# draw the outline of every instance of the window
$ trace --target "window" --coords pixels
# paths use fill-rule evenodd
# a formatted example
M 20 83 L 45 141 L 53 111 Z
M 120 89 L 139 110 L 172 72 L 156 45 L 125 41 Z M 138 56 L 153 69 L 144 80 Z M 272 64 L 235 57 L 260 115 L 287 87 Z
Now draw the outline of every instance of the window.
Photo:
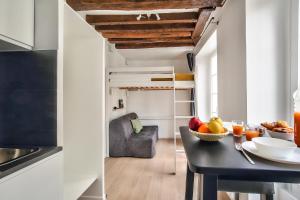
M 208 39 L 202 47 L 199 52 L 196 56 L 196 66 L 195 71 L 196 79 L 196 99 L 195 97 L 196 103 L 197 113 L 199 117 L 203 120 L 208 121 L 213 116 L 218 116 L 219 112 L 218 111 L 218 93 L 217 60 L 217 32 L 215 31 Z
M 210 95 L 211 101 L 211 117 L 216 116 L 218 116 L 218 89 L 217 66 L 217 54 L 214 54 L 211 58 L 211 64 L 210 75 L 211 97 Z

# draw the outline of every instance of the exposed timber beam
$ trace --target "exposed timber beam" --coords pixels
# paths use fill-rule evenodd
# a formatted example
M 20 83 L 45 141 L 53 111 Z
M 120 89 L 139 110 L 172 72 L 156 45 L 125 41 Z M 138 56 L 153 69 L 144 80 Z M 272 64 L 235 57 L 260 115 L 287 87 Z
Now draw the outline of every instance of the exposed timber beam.
M 172 38 L 142 38 L 138 39 L 132 38 L 134 39 L 122 38 L 112 38 L 107 40 L 111 43 L 116 43 L 120 44 L 125 43 L 154 43 L 163 42 L 180 43 L 191 43 L 193 42 L 191 38 L 189 37 L 176 37 Z
M 217 7 L 222 6 L 223 0 L 67 0 L 67 2 L 73 9 L 77 11 L 88 10 L 147 10 L 168 9 L 187 9 L 196 8 Z
M 133 43 L 117 44 L 115 45 L 116 49 L 133 49 L 150 48 L 154 48 L 171 47 L 177 47 L 190 46 L 194 46 L 192 42 L 190 43 L 178 43 L 166 42 L 164 43 Z
M 183 24 L 179 23 L 181 24 L 146 24 L 126 25 L 98 25 L 95 27 L 97 31 L 104 33 L 107 32 L 116 32 L 118 33 L 123 31 L 128 32 L 135 32 L 133 33 L 141 32 L 139 33 L 147 32 L 151 32 L 155 31 L 156 32 L 160 32 L 185 31 L 194 31 L 195 25 L 193 24 Z
M 214 9 L 199 9 L 199 17 L 195 27 L 195 29 L 192 35 L 192 38 L 194 42 L 194 44 L 197 44 L 200 39 L 201 35 L 204 30 L 206 24 L 213 10 Z
M 192 33 L 190 32 L 165 32 L 161 33 L 155 32 L 139 33 L 123 32 L 116 33 L 114 32 L 104 32 L 106 33 L 102 33 L 103 37 L 108 38 L 164 38 L 173 37 L 171 38 L 178 37 L 191 37 Z
M 183 13 L 165 13 L 159 14 L 160 19 L 159 21 L 155 15 L 151 15 L 149 19 L 146 15 L 142 15 L 144 16 L 139 20 L 137 20 L 138 15 L 86 15 L 86 20 L 89 24 L 94 25 L 116 25 L 137 24 L 160 24 L 181 23 L 196 23 L 198 19 L 198 13 L 196 12 L 187 12 Z

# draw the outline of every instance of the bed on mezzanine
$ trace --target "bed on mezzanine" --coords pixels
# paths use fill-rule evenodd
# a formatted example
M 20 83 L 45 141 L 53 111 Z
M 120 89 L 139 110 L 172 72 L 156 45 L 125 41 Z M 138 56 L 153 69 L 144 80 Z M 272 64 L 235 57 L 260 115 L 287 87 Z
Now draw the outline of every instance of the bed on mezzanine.
M 195 87 L 194 76 L 192 73 L 174 73 L 174 67 L 119 67 L 117 68 L 110 68 L 108 72 L 109 74 L 109 88 L 116 88 L 128 90 L 182 90 L 191 89 Z

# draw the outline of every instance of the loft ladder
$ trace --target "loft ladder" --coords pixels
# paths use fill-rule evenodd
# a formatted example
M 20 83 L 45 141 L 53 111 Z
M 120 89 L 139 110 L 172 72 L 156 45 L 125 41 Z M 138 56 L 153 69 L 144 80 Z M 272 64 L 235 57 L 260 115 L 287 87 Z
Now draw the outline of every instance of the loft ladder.
M 193 100 L 177 100 L 176 95 L 176 89 L 180 89 L 181 88 L 177 88 L 175 82 L 175 72 L 173 81 L 174 79 L 173 92 L 173 96 L 174 100 L 173 107 L 174 105 L 173 112 L 174 117 L 173 120 L 173 129 L 174 147 L 174 173 L 176 176 L 177 158 L 177 154 L 180 153 L 184 153 L 184 151 L 183 149 L 179 149 L 177 143 L 177 139 L 180 139 L 180 133 L 178 129 L 177 128 L 177 122 L 181 120 L 188 120 L 196 116 L 191 115 L 180 115 L 177 113 L 177 109 L 176 109 L 178 105 L 186 104 L 189 105 L 194 104 L 195 106 L 195 101 L 194 97 Z M 191 87 L 190 89 L 192 89 Z

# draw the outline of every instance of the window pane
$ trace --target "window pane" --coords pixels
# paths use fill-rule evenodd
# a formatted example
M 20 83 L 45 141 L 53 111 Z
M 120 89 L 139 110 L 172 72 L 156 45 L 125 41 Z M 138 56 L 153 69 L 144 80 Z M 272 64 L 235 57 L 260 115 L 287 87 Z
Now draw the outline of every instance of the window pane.
M 212 95 L 212 100 L 211 98 L 212 102 L 211 106 L 212 104 L 212 112 L 217 112 L 217 102 L 218 98 L 217 100 L 217 95 Z
M 211 115 L 213 116 L 217 116 L 218 114 L 218 89 L 217 72 L 217 54 L 216 54 L 211 57 Z
M 211 88 L 211 92 L 214 93 L 218 93 L 217 82 L 217 76 L 215 75 L 213 76 L 212 77 L 211 85 L 212 83 Z
M 211 75 L 217 74 L 217 55 L 215 54 L 211 59 Z

